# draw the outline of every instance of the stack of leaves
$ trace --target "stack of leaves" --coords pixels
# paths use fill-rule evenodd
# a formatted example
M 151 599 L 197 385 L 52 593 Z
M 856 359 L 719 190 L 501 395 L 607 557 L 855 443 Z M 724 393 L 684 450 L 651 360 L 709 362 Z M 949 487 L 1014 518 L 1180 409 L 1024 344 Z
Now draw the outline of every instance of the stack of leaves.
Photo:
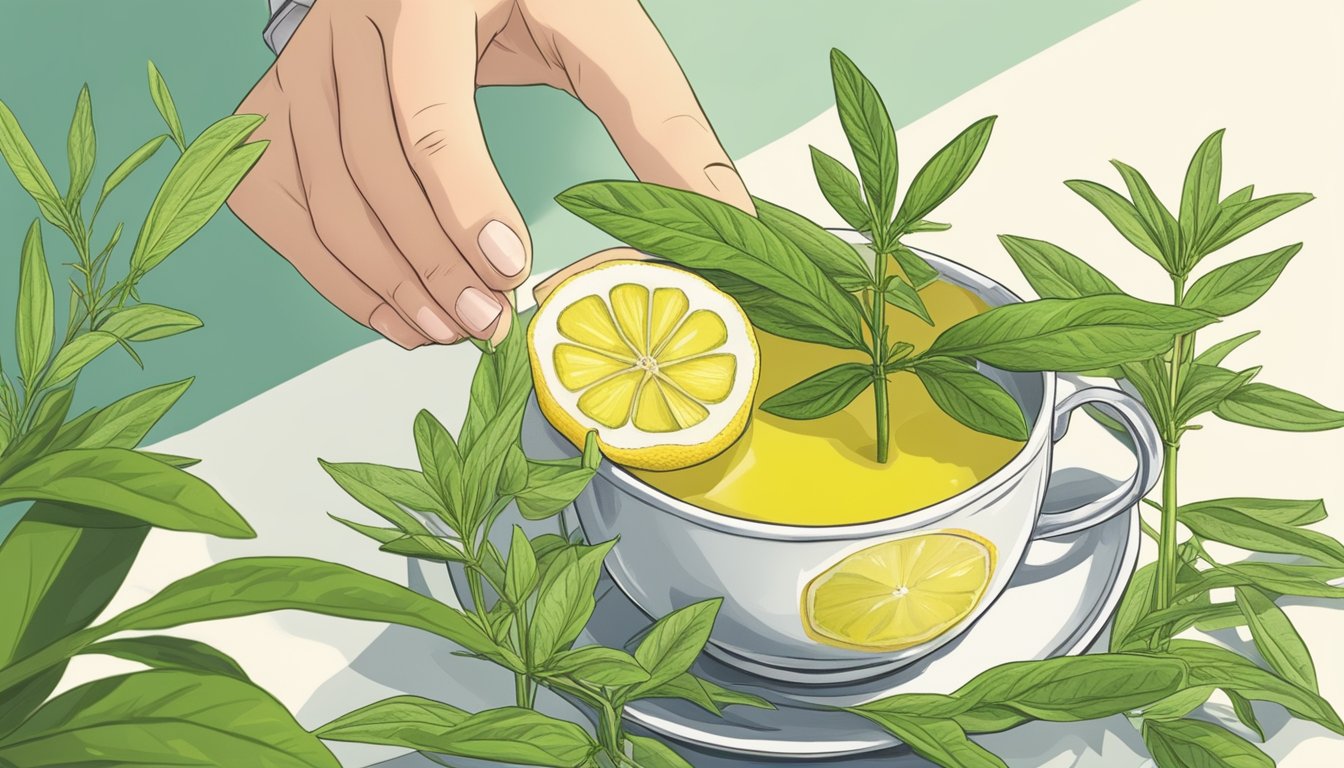
M 971 429 L 1016 440 L 1026 440 L 1029 426 L 1018 403 L 976 363 L 1011 371 L 1080 371 L 1161 354 L 1175 337 L 1215 321 L 1209 314 L 1117 295 L 1046 299 L 997 307 L 944 330 L 926 350 L 888 335 L 888 306 L 934 324 L 919 292 L 938 279 L 938 271 L 901 241 L 905 236 L 949 227 L 924 219 L 966 182 L 985 150 L 995 118 L 979 120 L 938 151 L 914 177 L 899 208 L 895 205 L 898 174 L 896 135 L 886 109 L 875 87 L 842 52 L 832 51 L 831 66 L 840 120 L 859 169 L 858 178 L 837 160 L 813 148 L 813 163 L 820 189 L 841 217 L 870 240 L 871 264 L 850 243 L 796 213 L 757 198 L 755 217 L 724 203 L 689 192 L 634 182 L 592 182 L 571 188 L 556 198 L 561 205 L 631 246 L 704 275 L 739 302 L 756 328 L 783 337 L 855 352 L 855 360 L 831 367 L 765 400 L 760 409 L 790 419 L 815 419 L 835 414 L 872 386 L 875 397 L 876 461 L 886 462 L 889 451 L 888 377 L 901 374 L 916 374 L 939 408 Z
M 949 697 L 897 696 L 852 710 L 879 723 L 938 764 L 948 766 L 1003 766 L 1002 761 L 966 739 L 966 734 L 1000 731 L 1030 720 L 1072 721 L 1125 714 L 1136 724 L 1158 768 L 1274 765 L 1273 760 L 1248 737 L 1192 716 L 1220 689 L 1248 734 L 1265 739 L 1252 700 L 1278 703 L 1292 715 L 1344 735 L 1344 724 L 1320 694 L 1310 651 L 1278 602 L 1282 597 L 1344 598 L 1344 589 L 1331 583 L 1344 576 L 1344 544 L 1307 526 L 1326 518 L 1323 501 L 1235 497 L 1183 503 L 1180 499 L 1179 458 L 1183 440 L 1209 412 L 1230 423 L 1301 433 L 1344 427 L 1344 414 L 1289 390 L 1254 381 L 1261 368 L 1227 369 L 1222 364 L 1232 352 L 1259 333 L 1253 331 L 1197 350 L 1195 331 L 1178 334 L 1169 350 L 1093 372 L 1127 380 L 1142 396 L 1166 444 L 1161 500 L 1145 502 L 1161 514 L 1157 527 L 1140 522 L 1157 546 L 1157 560 L 1136 572 L 1115 615 L 1107 655 L 1007 665 L 986 672 Z M 1159 264 L 1170 278 L 1174 306 L 1222 317 L 1243 311 L 1264 296 L 1303 245 L 1298 243 L 1221 265 L 1189 283 L 1201 260 L 1312 198 L 1306 194 L 1277 194 L 1256 198 L 1250 185 L 1220 199 L 1223 131 L 1204 140 L 1188 168 L 1177 214 L 1173 215 L 1138 171 L 1116 160 L 1130 198 L 1092 181 L 1068 181 L 1068 186 L 1098 209 L 1130 243 Z M 1044 241 L 1003 235 L 1002 242 L 1039 295 L 1060 299 L 1121 295 L 1115 283 L 1079 257 Z M 1246 626 L 1261 663 L 1219 645 L 1181 635 L 1193 629 L 1208 632 Z M 1208 541 L 1244 551 L 1243 558 L 1227 563 L 1208 552 Z M 1184 663 L 1183 674 L 1155 678 L 1171 662 Z M 1232 588 L 1233 600 L 1214 603 L 1213 590 Z M 1099 411 L 1093 415 L 1121 436 L 1122 428 Z
M 336 518 L 378 542 L 383 551 L 461 566 L 470 592 L 469 621 L 486 646 L 467 645 L 469 655 L 496 663 L 514 673 L 515 705 L 470 714 L 449 704 L 408 696 L 393 697 L 344 716 L 315 731 L 324 739 L 385 744 L 456 756 L 562 768 L 589 766 L 671 767 L 688 765 L 661 741 L 624 732 L 622 716 L 627 703 L 648 698 L 684 698 L 717 715 L 725 705 L 771 706 L 757 697 L 729 691 L 688 671 L 706 643 L 721 600 L 691 604 L 660 619 L 626 649 L 575 645 L 596 607 L 595 592 L 604 560 L 615 541 L 587 545 L 576 535 L 545 533 L 530 538 L 516 525 L 506 553 L 491 543 L 490 532 L 500 514 L 512 503 L 529 521 L 551 518 L 568 506 L 586 487 L 600 459 L 591 433 L 582 456 L 564 460 L 528 459 L 520 444 L 522 412 L 532 389 L 522 324 L 515 319 L 504 342 L 483 354 L 473 377 L 468 411 L 456 439 L 427 411 L 415 419 L 414 435 L 421 466 L 419 470 L 368 464 L 322 462 L 325 469 L 346 492 L 393 527 L 377 527 Z M 538 684 L 585 705 L 596 721 L 596 737 L 577 725 L 541 714 L 534 707 Z

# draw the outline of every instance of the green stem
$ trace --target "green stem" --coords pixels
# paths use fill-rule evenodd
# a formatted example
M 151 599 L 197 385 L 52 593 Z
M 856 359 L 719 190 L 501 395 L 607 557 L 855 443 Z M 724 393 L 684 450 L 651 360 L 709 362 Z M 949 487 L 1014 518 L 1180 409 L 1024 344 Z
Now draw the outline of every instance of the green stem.
M 874 396 L 876 427 L 876 462 L 884 465 L 889 459 L 889 425 L 888 384 L 885 371 L 886 355 L 885 339 L 886 333 L 884 286 L 886 278 L 887 263 L 890 258 L 889 249 L 875 247 L 874 267 L 875 285 L 870 309 L 872 342 L 871 355 L 874 367 Z
M 1177 423 L 1181 386 L 1185 365 L 1184 358 L 1187 344 L 1193 344 L 1193 334 L 1176 335 L 1168 368 L 1169 387 L 1166 411 L 1167 417 L 1163 436 L 1164 442 L 1163 485 L 1159 539 L 1158 564 L 1154 588 L 1154 610 L 1162 610 L 1170 606 L 1175 590 L 1176 576 L 1179 566 L 1177 532 L 1179 457 L 1182 424 Z M 1183 303 L 1186 278 L 1182 275 L 1172 275 L 1174 303 L 1177 307 Z M 1166 645 L 1166 637 L 1159 637 L 1159 648 Z
M 529 657 L 528 643 L 529 623 L 526 601 L 521 605 L 516 607 L 514 614 L 514 622 L 517 634 L 517 651 L 528 669 L 532 669 L 532 661 Z M 518 707 L 532 708 L 534 703 L 535 686 L 530 676 L 525 674 L 515 673 L 515 694 Z
M 608 704 L 603 703 L 599 710 L 598 740 L 601 745 L 613 758 L 624 759 L 624 736 L 622 731 L 620 714 Z

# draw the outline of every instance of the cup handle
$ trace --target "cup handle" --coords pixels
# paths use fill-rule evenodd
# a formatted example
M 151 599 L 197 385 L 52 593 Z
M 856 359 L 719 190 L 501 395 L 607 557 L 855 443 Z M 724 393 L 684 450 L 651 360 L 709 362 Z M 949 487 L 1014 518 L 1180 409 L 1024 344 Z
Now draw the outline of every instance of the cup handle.
M 1032 538 L 1038 539 L 1062 536 L 1093 526 L 1131 508 L 1141 500 L 1156 483 L 1162 468 L 1161 439 L 1156 426 L 1148 412 L 1139 401 L 1124 391 L 1110 387 L 1088 387 L 1077 391 L 1057 403 L 1054 410 L 1051 439 L 1057 443 L 1068 431 L 1071 413 L 1080 406 L 1090 403 L 1098 405 L 1121 422 L 1130 436 L 1137 463 L 1134 474 L 1118 488 L 1095 500 L 1069 510 L 1041 513 Z

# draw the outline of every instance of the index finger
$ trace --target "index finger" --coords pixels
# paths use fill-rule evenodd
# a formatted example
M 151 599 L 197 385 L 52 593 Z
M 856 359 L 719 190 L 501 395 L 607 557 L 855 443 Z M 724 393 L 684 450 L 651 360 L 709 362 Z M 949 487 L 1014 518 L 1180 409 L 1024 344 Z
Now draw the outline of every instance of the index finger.
M 592 11 L 577 15 L 560 4 L 546 3 L 546 18 L 539 19 L 551 32 L 576 96 L 601 120 L 628 164 L 641 180 L 686 189 L 724 201 L 754 214 L 752 201 L 730 158 L 722 147 L 676 59 L 639 3 L 632 0 L 595 0 L 584 7 Z

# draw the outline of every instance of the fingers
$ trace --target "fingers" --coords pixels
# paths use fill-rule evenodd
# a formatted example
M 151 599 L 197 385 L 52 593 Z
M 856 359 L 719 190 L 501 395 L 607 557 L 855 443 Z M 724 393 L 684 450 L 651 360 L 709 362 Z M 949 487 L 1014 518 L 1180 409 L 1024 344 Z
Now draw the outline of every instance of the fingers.
M 475 14 L 469 3 L 452 0 L 408 3 L 379 22 L 387 79 L 381 86 L 390 94 L 391 116 L 404 157 L 432 207 L 433 214 L 465 260 L 487 285 L 498 290 L 509 290 L 521 284 L 531 267 L 531 245 L 525 224 L 498 175 L 486 144 L 475 106 L 477 38 Z
M 365 16 L 333 26 L 333 49 L 341 53 L 333 59 L 341 159 L 366 203 L 437 304 L 448 310 L 461 327 L 482 339 L 507 332 L 507 319 L 499 323 L 507 299 L 480 276 L 498 279 L 496 271 L 473 269 L 442 227 L 403 153 L 391 106 L 379 31 Z
M 550 30 L 576 95 L 600 118 L 633 171 L 641 180 L 688 189 L 710 196 L 754 213 L 754 205 L 731 161 L 717 139 L 677 61 L 636 0 L 591 0 L 583 14 L 573 13 L 566 3 L 553 1 L 533 3 L 543 25 Z

